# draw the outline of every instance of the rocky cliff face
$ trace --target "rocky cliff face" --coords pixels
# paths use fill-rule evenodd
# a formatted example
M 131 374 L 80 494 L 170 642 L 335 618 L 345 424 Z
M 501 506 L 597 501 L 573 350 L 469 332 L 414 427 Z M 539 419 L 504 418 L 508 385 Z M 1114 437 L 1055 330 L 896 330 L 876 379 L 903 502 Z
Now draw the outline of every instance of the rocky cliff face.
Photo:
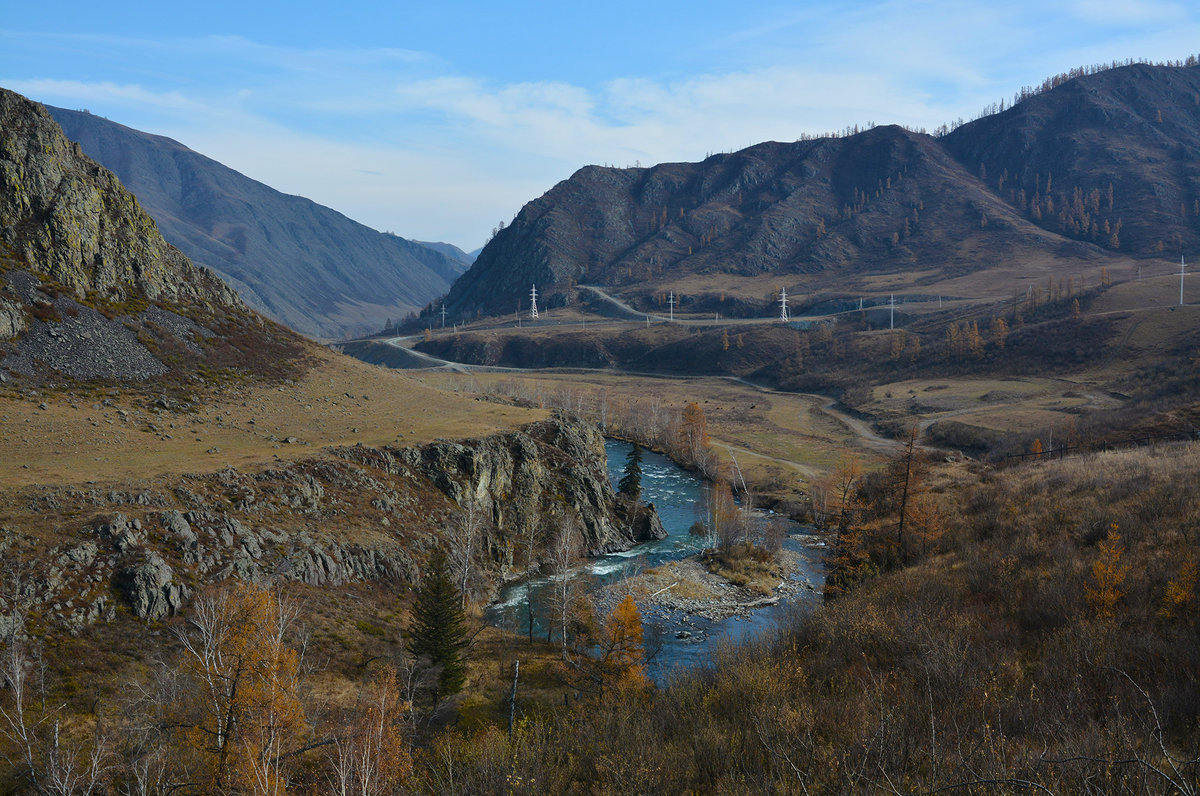
M 665 537 L 660 524 L 649 524 L 616 500 L 607 473 L 603 438 L 594 426 L 557 418 L 510 433 L 467 442 L 440 442 L 422 448 L 399 451 L 398 461 L 425 474 L 457 504 L 472 500 L 489 515 L 496 533 L 488 540 L 491 555 L 511 565 L 514 551 L 528 535 L 547 541 L 555 532 L 554 524 L 577 519 L 583 532 L 583 545 L 589 555 L 626 550 L 638 542 Z
M 198 268 L 160 236 L 154 222 L 113 174 L 84 156 L 77 145 L 68 141 L 42 106 L 0 88 L 0 366 L 0 382 L 15 374 L 36 381 L 57 381 L 60 377 L 125 383 L 175 375 L 188 376 L 201 365 L 259 375 L 279 374 L 299 360 L 301 342 L 295 336 L 250 313 L 233 290 L 206 269 Z
M 79 300 L 91 293 L 119 302 L 135 297 L 203 305 L 242 306 L 235 293 L 210 273 L 194 267 L 181 253 L 162 239 L 154 222 L 113 174 L 85 156 L 77 144 L 68 141 L 43 107 L 9 91 L 0 88 L 0 239 L 16 261 L 70 289 Z
M 484 534 L 479 597 L 485 597 L 505 578 L 515 576 L 522 542 L 531 532 L 541 553 L 559 522 L 573 522 L 583 529 L 590 553 L 627 549 L 640 540 L 664 535 L 653 509 L 619 504 L 607 477 L 602 439 L 595 428 L 571 418 L 558 417 L 509 433 L 459 442 L 441 442 L 413 449 L 351 447 L 327 451 L 332 455 L 247 473 L 232 469 L 130 488 L 38 488 L 0 497 L 23 508 L 8 515 L 0 532 L 0 553 L 22 577 L 0 597 L 0 636 L 18 612 L 77 631 L 96 621 L 111 621 L 124 611 L 149 622 L 178 614 L 203 583 L 233 578 L 262 582 L 283 578 L 318 586 L 360 581 L 385 581 L 400 591 L 419 581 L 422 562 L 445 538 L 466 500 L 473 500 L 493 519 Z M 50 520 L 55 530 L 39 529 Z

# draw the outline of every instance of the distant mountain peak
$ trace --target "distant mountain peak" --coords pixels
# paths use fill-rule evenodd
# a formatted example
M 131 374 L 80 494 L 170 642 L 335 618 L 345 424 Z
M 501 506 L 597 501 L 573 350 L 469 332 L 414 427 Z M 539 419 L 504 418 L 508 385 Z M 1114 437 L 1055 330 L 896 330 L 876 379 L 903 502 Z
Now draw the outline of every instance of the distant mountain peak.
M 70 138 L 78 142 L 88 154 L 114 171 L 158 222 L 164 236 L 193 259 L 220 274 L 251 306 L 299 331 L 319 337 L 338 338 L 378 330 L 389 319 L 400 318 L 443 293 L 465 268 L 460 260 L 398 236 L 377 232 L 311 200 L 281 193 L 165 137 L 142 132 L 85 112 L 48 108 Z

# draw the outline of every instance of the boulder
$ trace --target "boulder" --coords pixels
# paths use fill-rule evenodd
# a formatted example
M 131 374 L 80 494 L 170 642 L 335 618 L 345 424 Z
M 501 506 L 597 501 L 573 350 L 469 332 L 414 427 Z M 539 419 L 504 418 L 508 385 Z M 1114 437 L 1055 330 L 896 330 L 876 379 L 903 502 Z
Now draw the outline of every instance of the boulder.
M 174 572 L 164 559 L 155 551 L 148 551 L 140 562 L 124 568 L 117 573 L 117 585 L 136 616 L 149 622 L 179 613 L 188 592 L 186 588 L 174 582 Z

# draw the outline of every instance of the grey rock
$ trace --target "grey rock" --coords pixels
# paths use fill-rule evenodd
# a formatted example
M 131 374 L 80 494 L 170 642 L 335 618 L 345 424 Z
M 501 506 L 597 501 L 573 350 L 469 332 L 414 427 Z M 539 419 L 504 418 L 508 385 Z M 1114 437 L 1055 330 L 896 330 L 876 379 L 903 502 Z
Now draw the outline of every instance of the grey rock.
M 159 517 L 165 531 L 176 539 L 187 549 L 196 549 L 198 545 L 198 537 L 182 513 L 177 510 L 168 510 Z
M 0 296 L 0 340 L 15 338 L 24 332 L 28 327 L 28 320 L 21 306 Z M 0 381 L 5 381 L 4 375 L 0 373 Z
M 183 254 L 163 240 L 155 223 L 141 208 L 136 198 L 112 174 L 84 156 L 78 145 L 68 141 L 44 107 L 8 90 L 0 90 L 0 207 L 5 243 L 24 261 L 71 290 L 81 300 L 90 289 L 120 302 L 132 296 L 179 301 L 214 302 L 233 307 L 244 307 L 234 292 L 211 274 L 192 265 Z
M 125 553 L 140 543 L 141 539 L 134 525 L 123 514 L 118 512 L 109 522 L 98 527 L 95 531 L 100 538 L 111 543 L 120 553 Z
M 164 559 L 156 552 L 148 551 L 142 561 L 121 570 L 117 577 L 117 585 L 136 616 L 145 620 L 154 621 L 179 612 L 188 594 L 187 588 L 174 582 L 174 572 Z
M 57 560 L 60 566 L 67 567 L 74 565 L 81 567 L 91 566 L 94 562 L 98 553 L 98 549 L 95 543 L 88 541 L 69 549 L 60 555 Z

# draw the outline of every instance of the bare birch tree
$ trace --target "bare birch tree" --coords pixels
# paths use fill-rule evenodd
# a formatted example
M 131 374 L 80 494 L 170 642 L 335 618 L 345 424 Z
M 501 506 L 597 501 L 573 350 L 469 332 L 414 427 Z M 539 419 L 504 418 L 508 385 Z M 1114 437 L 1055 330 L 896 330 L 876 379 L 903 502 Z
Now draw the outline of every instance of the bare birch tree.
M 488 523 L 488 518 L 476 496 L 470 494 L 462 500 L 459 514 L 448 530 L 450 554 L 450 563 L 456 584 L 459 588 L 463 609 L 467 607 L 468 601 L 479 567 L 478 561 L 483 532 Z

